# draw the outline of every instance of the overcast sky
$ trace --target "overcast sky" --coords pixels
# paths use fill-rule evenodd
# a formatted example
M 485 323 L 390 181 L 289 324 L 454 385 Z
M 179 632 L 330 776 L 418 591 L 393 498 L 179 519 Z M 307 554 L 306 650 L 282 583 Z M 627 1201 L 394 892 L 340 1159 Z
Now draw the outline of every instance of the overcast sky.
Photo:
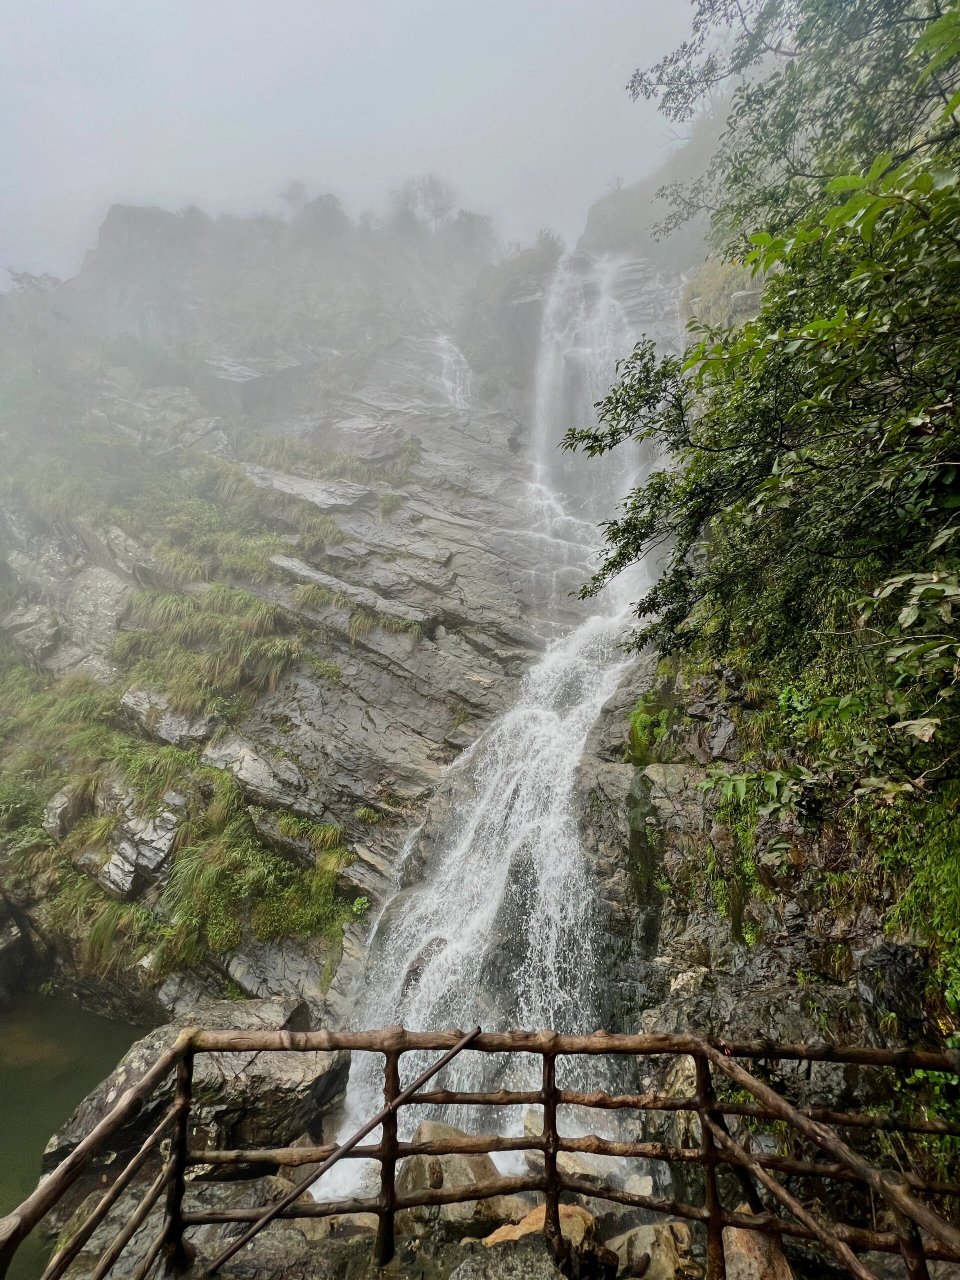
M 632 103 L 623 88 L 633 67 L 653 60 L 685 34 L 689 9 L 685 0 L 3 0 L 0 27 L 0 266 L 65 275 L 76 271 L 106 209 L 114 201 L 242 212 L 278 208 L 277 192 L 297 177 L 313 192 L 333 190 L 351 212 L 384 206 L 386 192 L 408 175 L 435 170 L 456 185 L 463 205 L 492 214 L 508 238 L 529 238 L 544 224 L 575 240 L 589 205 L 618 173 L 629 182 L 645 174 L 665 153 L 668 133 L 648 103 Z

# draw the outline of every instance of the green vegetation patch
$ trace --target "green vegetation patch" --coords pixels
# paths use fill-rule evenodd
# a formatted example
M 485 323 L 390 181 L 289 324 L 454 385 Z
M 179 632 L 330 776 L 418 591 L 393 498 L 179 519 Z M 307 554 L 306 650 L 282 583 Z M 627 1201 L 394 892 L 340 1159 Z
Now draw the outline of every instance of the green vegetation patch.
M 766 856 L 771 874 L 791 874 L 784 848 L 749 849 L 757 817 L 800 829 L 831 845 L 823 893 L 839 896 L 842 884 L 890 904 L 888 927 L 928 943 L 947 1004 L 960 1014 L 960 810 L 956 782 L 960 745 L 960 184 L 960 8 L 903 0 L 803 0 L 792 6 L 747 5 L 742 12 L 770 23 L 738 27 L 729 9 L 697 0 L 702 30 L 728 30 L 735 64 L 761 79 L 737 90 L 716 155 L 703 181 L 673 192 L 675 220 L 710 205 L 719 257 L 702 292 L 708 314 L 691 323 L 691 343 L 681 356 L 661 356 L 651 341 L 640 342 L 599 409 L 598 425 L 568 432 L 564 445 L 598 456 L 629 440 L 665 459 L 606 526 L 607 556 L 583 594 L 589 595 L 648 552 L 663 559 L 663 574 L 637 603 L 636 645 L 679 655 L 684 671 L 734 675 L 737 729 L 746 749 L 742 774 L 718 768 L 711 776 L 734 845 L 729 860 L 715 868 L 718 903 L 734 917 Z M 658 68 L 636 74 L 633 85 L 685 119 L 712 81 L 708 41 L 685 46 Z M 739 284 L 746 269 L 760 294 L 752 317 L 728 323 L 719 295 Z M 635 730 L 641 758 L 660 728 L 650 707 L 640 706 Z M 771 39 L 794 51 L 788 73 L 764 64 Z
M 300 658 L 303 640 L 293 632 L 294 620 L 283 609 L 245 591 L 218 584 L 194 595 L 139 591 L 130 603 L 125 624 L 129 629 L 120 632 L 114 646 L 114 657 L 127 666 L 134 681 L 162 689 L 175 710 L 188 714 L 236 711 L 245 698 L 272 691 L 291 664 Z

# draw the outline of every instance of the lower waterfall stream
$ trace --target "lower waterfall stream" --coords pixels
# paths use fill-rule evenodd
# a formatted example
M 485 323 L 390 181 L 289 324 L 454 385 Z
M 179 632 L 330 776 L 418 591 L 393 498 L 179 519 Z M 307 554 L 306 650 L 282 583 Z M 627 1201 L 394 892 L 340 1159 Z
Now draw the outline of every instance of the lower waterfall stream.
M 620 646 L 629 619 L 628 594 L 635 581 L 606 591 L 600 609 L 548 644 L 542 658 L 525 674 L 516 702 L 451 766 L 438 790 L 447 807 L 425 853 L 420 847 L 424 829 L 411 833 L 398 869 L 398 888 L 373 928 L 352 1022 L 358 1029 L 400 1024 L 412 1030 L 482 1025 L 487 1030 L 514 1027 L 580 1032 L 598 1027 L 593 892 L 574 807 L 575 777 L 589 732 L 630 663 Z M 575 590 L 588 574 L 599 539 L 597 522 L 616 505 L 634 476 L 606 463 L 572 466 L 557 453 L 565 428 L 593 420 L 595 404 L 614 380 L 616 360 L 630 353 L 636 334 L 615 292 L 619 264 L 574 255 L 561 262 L 544 307 L 535 395 L 534 470 L 530 486 L 531 532 L 543 545 L 543 581 L 550 582 L 555 601 Z M 527 1068 L 496 1056 L 465 1053 L 444 1071 L 441 1086 L 452 1089 L 530 1088 Z M 382 1105 L 382 1067 L 378 1055 L 354 1054 L 340 1137 L 347 1138 Z M 320 1199 L 351 1194 L 365 1175 L 362 1161 L 347 1161 L 335 1167 L 313 1190 Z M 427 1067 L 436 1055 L 404 1054 L 404 1084 Z M 586 1070 L 567 1062 L 564 1083 L 587 1087 Z M 445 1109 L 443 1120 L 470 1130 L 478 1117 Z M 523 1117 L 503 1116 L 497 1122 L 516 1127 Z M 544 634 L 557 633 L 547 608 Z

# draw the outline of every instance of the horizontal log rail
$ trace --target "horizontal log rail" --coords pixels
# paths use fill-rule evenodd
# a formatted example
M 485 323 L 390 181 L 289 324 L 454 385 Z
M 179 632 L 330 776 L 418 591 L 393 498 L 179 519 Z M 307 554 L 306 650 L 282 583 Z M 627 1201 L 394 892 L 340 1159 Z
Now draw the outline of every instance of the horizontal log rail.
M 338 1149 L 334 1143 L 316 1146 L 234 1149 L 190 1150 L 188 1163 L 195 1166 L 272 1166 L 294 1168 L 323 1162 Z M 701 1162 L 697 1148 L 672 1147 L 658 1142 L 618 1142 L 590 1136 L 570 1139 L 560 1138 L 559 1151 L 684 1164 Z M 399 1142 L 398 1158 L 414 1156 L 474 1155 L 543 1150 L 543 1138 L 468 1137 L 427 1142 Z M 754 1156 L 758 1166 L 796 1176 L 862 1184 L 862 1176 L 840 1163 L 795 1160 L 759 1153 Z M 906 1186 L 931 1195 L 960 1198 L 960 1182 L 926 1180 L 910 1173 L 902 1173 Z M 345 1159 L 380 1159 L 383 1153 L 382 1145 L 358 1146 L 344 1155 Z
M 960 1072 L 960 1049 L 939 1052 L 833 1045 L 823 1042 L 778 1045 L 767 1041 L 731 1042 L 688 1035 L 657 1033 L 643 1035 L 615 1034 L 602 1031 L 581 1035 L 515 1030 L 480 1034 L 470 1044 L 471 1051 L 486 1053 L 522 1053 L 585 1056 L 612 1054 L 638 1057 L 692 1055 L 711 1048 L 731 1057 L 758 1060 L 818 1062 L 893 1068 L 901 1071 L 928 1070 Z M 271 1032 L 195 1031 L 193 1048 L 197 1052 L 318 1051 L 351 1050 L 377 1052 L 445 1051 L 454 1048 L 461 1037 L 460 1031 L 414 1032 L 397 1027 L 378 1031 L 348 1032 L 323 1030 L 308 1032 L 277 1031 Z
M 905 1073 L 919 1070 L 960 1073 L 960 1051 L 935 1052 L 828 1045 L 777 1045 L 766 1041 L 728 1042 L 689 1035 L 558 1034 L 553 1032 L 410 1032 L 398 1027 L 366 1032 L 233 1032 L 192 1028 L 183 1032 L 75 1149 L 0 1226 L 0 1280 L 18 1247 L 162 1086 L 169 1101 L 148 1135 L 77 1229 L 51 1258 L 41 1280 L 61 1280 L 138 1176 L 148 1169 L 152 1184 L 139 1194 L 116 1237 L 94 1261 L 91 1278 L 104 1280 L 135 1238 L 140 1263 L 128 1273 L 136 1280 L 147 1280 L 162 1263 L 168 1275 L 190 1266 L 189 1232 L 200 1225 L 237 1223 L 248 1227 L 206 1270 L 212 1274 L 272 1221 L 365 1213 L 379 1219 L 375 1254 L 382 1264 L 393 1255 L 395 1215 L 409 1209 L 461 1204 L 506 1195 L 540 1195 L 546 1202 L 545 1233 L 555 1257 L 565 1266 L 566 1245 L 560 1232 L 559 1200 L 574 1195 L 687 1220 L 704 1232 L 709 1280 L 724 1278 L 723 1231 L 733 1227 L 817 1246 L 860 1280 L 873 1276 L 858 1255 L 868 1251 L 901 1255 L 911 1280 L 927 1277 L 927 1259 L 960 1262 L 960 1229 L 929 1204 L 960 1199 L 960 1181 L 925 1178 L 915 1171 L 881 1169 L 849 1146 L 838 1130 L 867 1139 L 874 1133 L 960 1138 L 960 1125 L 935 1117 L 793 1106 L 771 1083 L 742 1064 L 768 1064 L 766 1076 L 786 1085 L 783 1065 L 826 1063 Z M 201 1150 L 190 1146 L 193 1064 L 197 1054 L 336 1051 L 365 1051 L 384 1055 L 384 1108 L 344 1144 Z M 559 1087 L 557 1059 L 605 1054 L 641 1058 L 688 1057 L 696 1070 L 697 1090 L 694 1096 L 588 1092 Z M 542 1133 L 464 1135 L 427 1141 L 403 1140 L 397 1123 L 403 1107 L 541 1107 Z M 705 1203 L 690 1204 L 576 1176 L 562 1161 L 565 1154 L 703 1168 Z M 303 1180 L 277 1202 L 257 1208 L 208 1209 L 192 1204 L 190 1171 L 204 1167 L 241 1172 L 311 1166 Z M 563 1136 L 557 1116 L 568 1110 L 696 1115 L 701 1138 L 694 1147 L 649 1140 L 615 1140 L 594 1134 Z M 505 1153 L 527 1153 L 530 1173 L 522 1177 L 501 1176 L 468 1186 L 440 1186 L 403 1194 L 397 1188 L 397 1162 L 411 1158 Z M 544 1064 L 540 1089 L 465 1091 L 427 1086 L 458 1053 L 532 1054 Z M 379 1195 L 323 1202 L 306 1194 L 319 1177 L 341 1159 L 369 1159 L 380 1163 Z M 878 1226 L 827 1220 L 823 1214 L 825 1184 L 861 1186 L 887 1215 Z M 789 1155 L 752 1150 L 744 1124 L 784 1124 L 793 1138 Z M 402 1055 L 435 1052 L 442 1056 L 413 1083 L 401 1089 Z M 723 1204 L 721 1166 L 736 1177 L 752 1212 Z M 720 1082 L 739 1092 L 736 1101 L 714 1094 Z M 379 1127 L 379 1139 L 363 1143 Z

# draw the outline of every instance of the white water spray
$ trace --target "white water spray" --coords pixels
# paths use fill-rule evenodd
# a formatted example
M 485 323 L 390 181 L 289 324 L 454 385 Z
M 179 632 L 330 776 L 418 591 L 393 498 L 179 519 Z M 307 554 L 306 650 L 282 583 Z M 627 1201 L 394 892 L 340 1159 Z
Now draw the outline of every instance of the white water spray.
M 619 645 L 627 620 L 623 590 L 609 593 L 600 610 L 553 643 L 523 680 L 517 702 L 449 770 L 440 791 L 448 799 L 447 816 L 430 835 L 431 852 L 419 882 L 399 889 L 376 922 L 353 1021 L 357 1028 L 401 1024 L 412 1030 L 481 1025 L 487 1030 L 520 1027 L 582 1033 L 598 1026 L 592 884 L 573 806 L 575 776 L 589 732 L 628 664 Z M 555 594 L 579 586 L 590 567 L 598 539 L 596 520 L 614 507 L 635 475 L 619 458 L 615 467 L 562 459 L 556 448 L 567 427 L 593 421 L 595 403 L 613 381 L 616 360 L 629 353 L 635 336 L 614 292 L 619 265 L 579 257 L 562 262 L 545 305 L 536 393 L 536 453 L 530 500 Z M 531 1087 L 517 1061 L 465 1053 L 444 1072 L 444 1087 L 472 1090 L 501 1086 Z M 342 1136 L 353 1131 L 381 1106 L 382 1069 L 378 1058 L 357 1054 L 351 1073 Z M 318 1195 L 341 1195 L 356 1184 L 358 1162 L 350 1162 L 321 1183 Z M 398 874 L 421 864 L 420 831 L 410 837 Z M 423 1070 L 433 1055 L 406 1054 L 403 1061 L 406 1081 Z M 443 1119 L 470 1128 L 475 1117 L 447 1112 Z

